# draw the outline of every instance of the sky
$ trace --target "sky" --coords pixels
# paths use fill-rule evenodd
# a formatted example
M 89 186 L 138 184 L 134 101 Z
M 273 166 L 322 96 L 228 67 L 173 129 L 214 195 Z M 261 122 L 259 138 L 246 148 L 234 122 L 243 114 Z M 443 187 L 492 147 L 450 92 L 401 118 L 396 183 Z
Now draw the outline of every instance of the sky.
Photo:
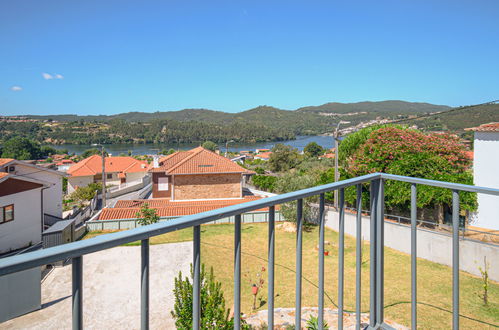
M 338 102 L 401 100 L 458 106 L 485 102 L 499 98 L 499 1 L 434 0 L 360 1 L 188 1 L 137 1 L 115 0 L 97 1 L 5 0 L 0 2 L 0 115 L 43 114 L 110 114 L 134 111 L 149 112 L 201 108 L 237 113 L 263 104 L 291 110 L 304 106 Z

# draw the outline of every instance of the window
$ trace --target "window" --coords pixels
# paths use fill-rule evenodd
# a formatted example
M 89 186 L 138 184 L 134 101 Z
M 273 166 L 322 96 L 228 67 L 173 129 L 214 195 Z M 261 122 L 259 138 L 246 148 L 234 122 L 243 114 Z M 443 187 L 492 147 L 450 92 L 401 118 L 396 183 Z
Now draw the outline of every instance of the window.
M 107 179 L 112 179 L 113 175 L 111 174 L 107 174 Z
M 159 177 L 158 180 L 158 191 L 168 191 L 168 177 Z
M 14 220 L 14 205 L 6 205 L 8 206 L 1 207 L 0 210 L 0 224 Z

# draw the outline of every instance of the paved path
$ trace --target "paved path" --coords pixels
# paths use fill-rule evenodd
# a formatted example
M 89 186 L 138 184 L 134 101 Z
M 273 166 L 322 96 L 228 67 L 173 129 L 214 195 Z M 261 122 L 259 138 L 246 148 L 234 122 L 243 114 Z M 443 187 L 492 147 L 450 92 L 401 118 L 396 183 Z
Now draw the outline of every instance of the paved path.
M 140 246 L 118 247 L 83 256 L 83 295 L 84 329 L 140 329 Z M 173 296 L 174 278 L 180 270 L 184 274 L 189 274 L 192 257 L 192 242 L 155 245 L 150 246 L 150 329 L 170 329 L 175 328 L 170 313 L 174 301 Z M 71 329 L 71 265 L 67 266 L 55 268 L 42 284 L 42 309 L 0 324 L 0 329 Z

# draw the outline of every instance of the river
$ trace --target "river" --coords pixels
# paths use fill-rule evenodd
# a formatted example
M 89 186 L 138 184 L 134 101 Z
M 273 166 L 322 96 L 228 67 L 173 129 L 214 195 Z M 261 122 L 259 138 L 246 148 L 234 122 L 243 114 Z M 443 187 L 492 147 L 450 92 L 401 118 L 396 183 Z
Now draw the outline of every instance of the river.
M 236 151 L 262 149 L 270 149 L 276 144 L 280 143 L 289 145 L 301 151 L 309 142 L 315 142 L 325 148 L 332 148 L 334 145 L 334 139 L 330 136 L 299 136 L 294 140 L 290 140 L 274 142 L 248 143 L 229 143 L 229 151 Z M 174 149 L 187 150 L 198 146 L 199 144 L 123 144 L 112 144 L 104 146 L 107 152 L 116 156 L 123 153 L 126 154 L 131 151 L 133 155 L 154 154 L 161 150 L 173 148 Z M 82 154 L 85 150 L 96 147 L 89 145 L 64 144 L 62 145 L 54 145 L 53 147 L 60 149 L 67 149 L 69 153 Z M 225 144 L 220 144 L 219 146 L 222 151 L 225 151 Z

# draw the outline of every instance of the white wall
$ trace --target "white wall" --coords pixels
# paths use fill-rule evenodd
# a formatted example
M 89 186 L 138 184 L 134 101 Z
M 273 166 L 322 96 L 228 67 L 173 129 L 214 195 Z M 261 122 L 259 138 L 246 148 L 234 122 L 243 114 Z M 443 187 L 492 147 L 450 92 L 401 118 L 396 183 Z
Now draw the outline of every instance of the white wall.
M 499 246 L 490 244 L 460 239 L 460 269 L 477 276 L 481 276 L 478 266 L 483 266 L 483 259 L 485 255 L 490 265 L 489 274 L 490 278 L 495 281 L 499 281 L 499 262 L 494 262 L 499 259 Z M 444 234 L 433 231 L 418 228 L 417 235 L 417 257 L 452 267 L 452 237 Z M 409 254 L 411 253 L 411 230 L 410 226 L 387 222 L 385 222 L 384 231 L 385 246 Z M 345 233 L 356 238 L 356 214 L 345 213 Z M 326 226 L 338 232 L 338 213 L 330 210 L 326 214 Z M 370 217 L 362 217 L 362 239 L 370 241 Z
M 0 224 L 0 253 L 7 252 L 36 244 L 41 241 L 41 188 L 38 188 L 18 193 L 0 197 L 0 206 L 14 204 L 14 220 Z
M 474 145 L 474 185 L 499 189 L 499 132 L 475 132 Z M 499 196 L 493 196 L 482 194 L 478 194 L 478 210 L 476 218 L 476 222 L 471 225 L 494 230 L 499 230 Z
M 91 176 L 84 176 L 68 177 L 68 193 L 71 193 L 76 190 L 76 187 L 84 187 L 88 185 L 89 184 L 94 182 L 94 178 L 92 174 Z
M 147 172 L 134 172 L 132 173 L 126 173 L 126 181 L 127 183 L 139 180 L 143 178 L 143 177 L 147 175 Z
M 62 176 L 56 173 L 49 171 L 45 171 L 35 168 L 28 166 L 16 164 L 16 173 L 14 174 L 20 175 L 50 183 L 50 187 L 44 190 L 43 196 L 44 200 L 43 203 L 44 209 L 44 213 L 54 216 L 58 217 L 62 217 Z

